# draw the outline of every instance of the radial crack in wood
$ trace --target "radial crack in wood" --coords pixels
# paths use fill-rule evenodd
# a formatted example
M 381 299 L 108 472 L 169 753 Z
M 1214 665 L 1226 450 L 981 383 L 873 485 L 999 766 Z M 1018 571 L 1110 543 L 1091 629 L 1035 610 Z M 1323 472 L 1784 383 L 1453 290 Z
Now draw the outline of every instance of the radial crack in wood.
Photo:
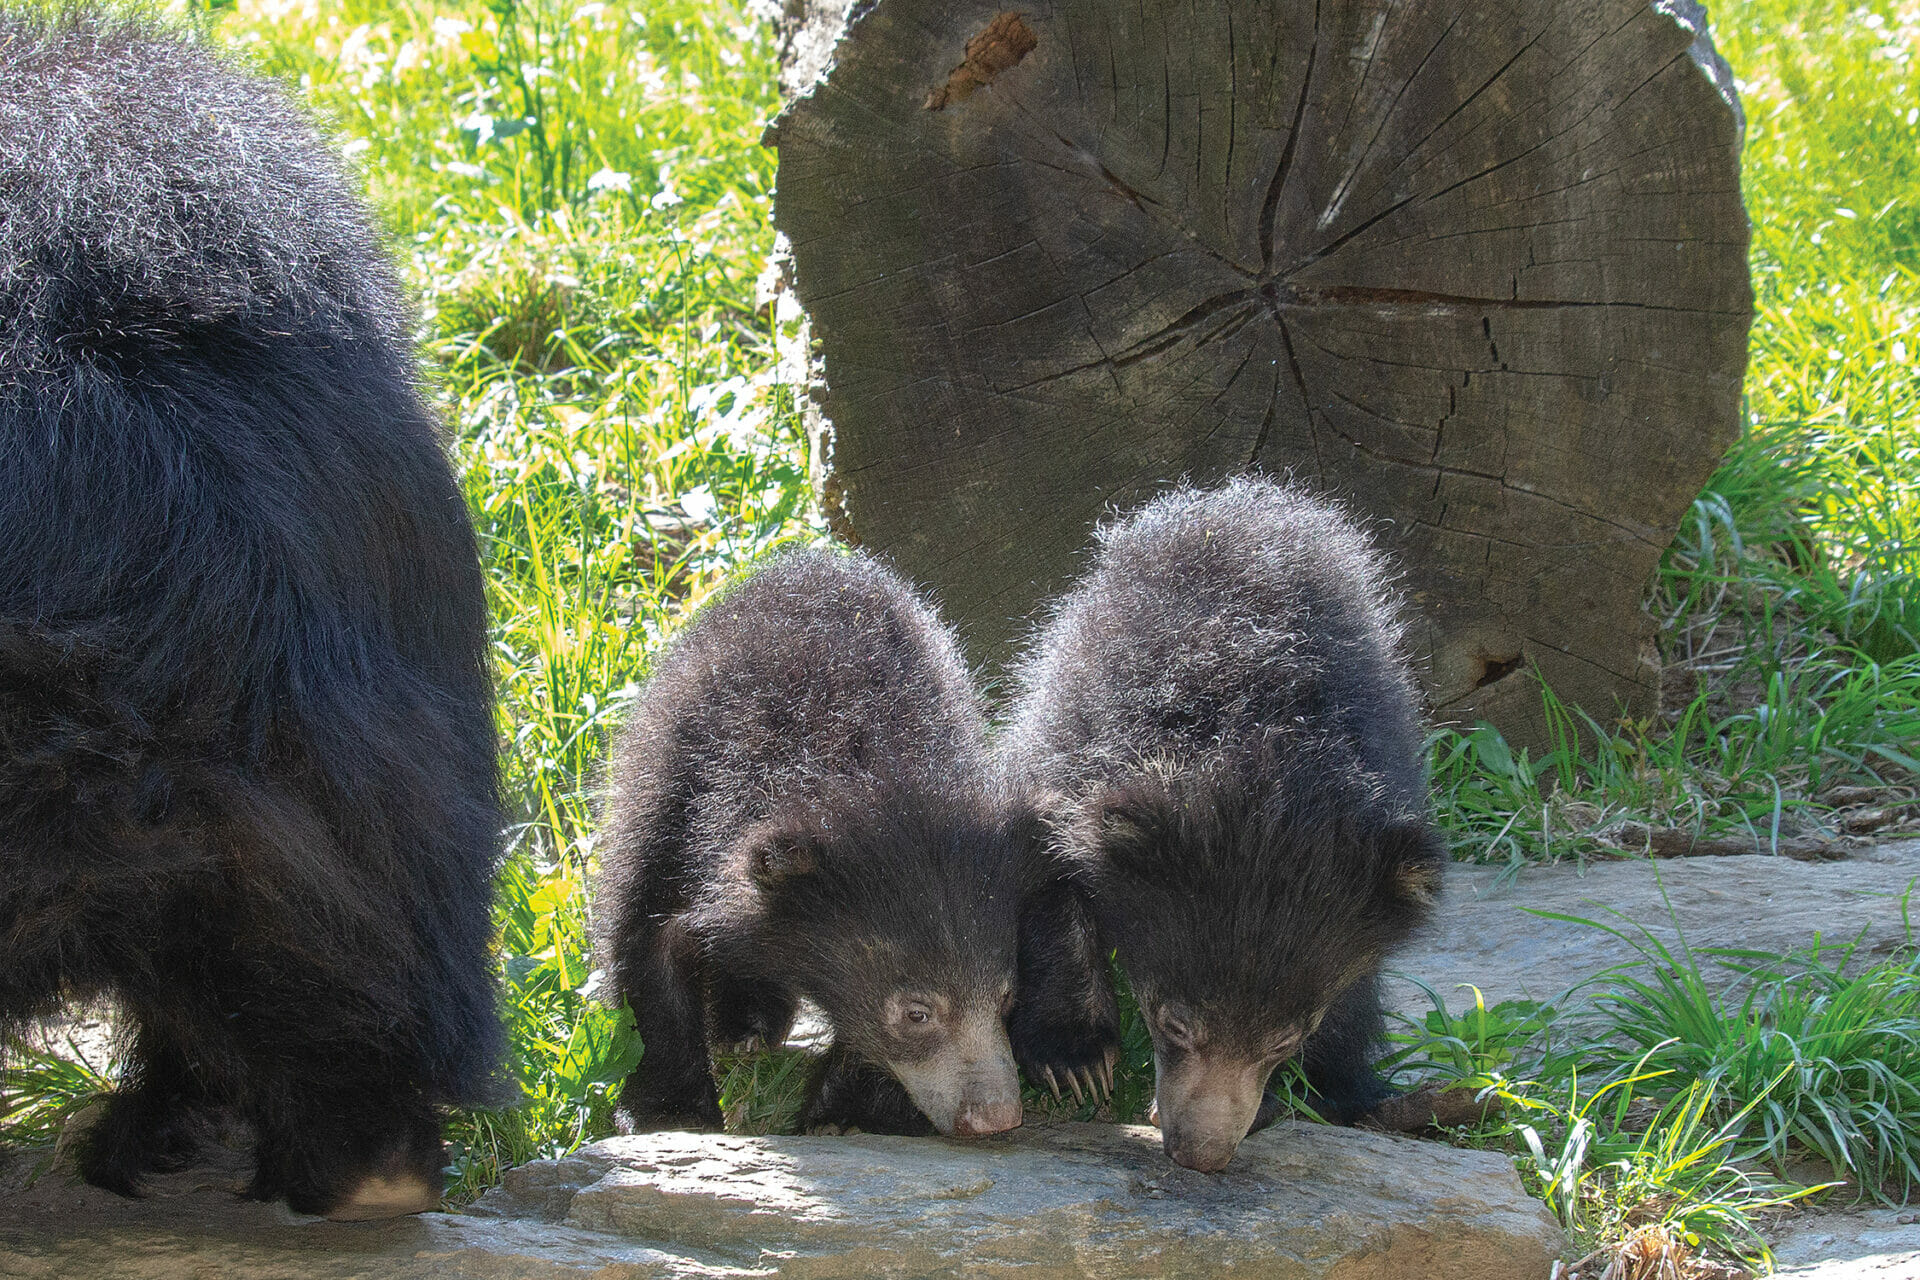
M 1736 432 L 1751 301 L 1738 167 L 1742 117 L 1697 5 L 1684 0 L 1514 0 L 1417 6 L 1386 0 L 1047 0 L 1011 10 L 930 0 L 813 1 L 787 11 L 814 51 L 770 137 L 781 151 L 776 215 L 824 363 L 821 481 L 837 531 L 887 555 L 938 592 L 986 667 L 1004 662 L 1042 600 L 1072 578 L 1099 518 L 1185 476 L 1205 483 L 1246 468 L 1295 472 L 1351 499 L 1400 559 L 1417 613 L 1416 655 L 1440 720 L 1492 720 L 1522 743 L 1544 737 L 1535 673 L 1596 718 L 1651 711 L 1659 690 L 1643 594 L 1674 529 Z

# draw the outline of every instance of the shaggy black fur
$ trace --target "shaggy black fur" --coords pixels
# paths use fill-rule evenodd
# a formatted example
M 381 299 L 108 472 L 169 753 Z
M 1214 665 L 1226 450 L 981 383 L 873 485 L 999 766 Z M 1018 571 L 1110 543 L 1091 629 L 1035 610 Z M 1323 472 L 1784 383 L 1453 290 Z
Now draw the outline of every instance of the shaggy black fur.
M 956 1112 L 933 1117 L 943 1130 L 970 1131 L 964 1108 L 988 1101 L 1019 1116 L 1014 1070 L 1000 1021 L 1014 975 L 1016 897 L 1021 863 L 1039 828 L 1001 805 L 989 788 L 982 710 L 950 632 L 898 576 L 865 556 L 811 550 L 774 560 L 706 606 L 658 662 L 614 754 L 599 884 L 602 943 L 617 994 L 633 1004 L 646 1055 L 620 1097 L 621 1124 L 629 1130 L 720 1125 L 709 1044 L 782 1041 L 802 995 L 824 1008 L 836 1038 L 802 1115 L 803 1128 L 846 1126 L 878 1132 L 927 1132 L 927 1097 L 902 1087 L 929 1072 L 945 1077 Z M 964 1063 L 969 1025 L 977 1047 L 1003 1060 L 1005 1090 L 993 1086 L 993 1063 Z M 897 1001 L 909 996 L 934 1012 L 925 1024 L 902 1022 Z
M 192 1153 L 185 1113 L 206 1103 L 235 1107 L 258 1132 L 255 1195 L 326 1213 L 368 1176 L 440 1180 L 439 1109 L 495 1096 L 498 1031 L 489 952 L 489 888 L 500 826 L 482 578 L 469 521 L 413 370 L 408 318 L 383 251 L 330 150 L 281 92 L 170 32 L 96 14 L 47 18 L 0 8 L 0 1032 L 68 998 L 111 992 L 135 1028 L 127 1072 L 80 1159 L 87 1179 L 125 1194 Z
M 1304 1067 L 1327 1112 L 1349 1122 L 1385 1096 L 1370 1064 L 1381 1021 L 1374 979 L 1382 958 L 1422 920 L 1446 855 L 1429 822 L 1416 697 L 1389 597 L 1390 574 L 1361 531 L 1333 506 L 1292 485 L 1246 477 L 1212 491 L 1178 489 L 1102 530 L 1095 565 L 1058 605 L 1017 674 L 1018 694 L 1000 752 L 1012 777 L 1055 801 L 1062 871 L 1050 894 L 1052 920 L 1028 919 L 1022 933 L 1021 1003 L 1041 1010 L 1032 1023 L 1014 1023 L 1015 1048 L 1024 1065 L 1071 1062 L 1110 1040 L 1112 998 L 1101 959 L 1114 944 L 1153 1031 L 1163 1073 L 1190 1051 L 1276 1063 L 1304 1039 Z

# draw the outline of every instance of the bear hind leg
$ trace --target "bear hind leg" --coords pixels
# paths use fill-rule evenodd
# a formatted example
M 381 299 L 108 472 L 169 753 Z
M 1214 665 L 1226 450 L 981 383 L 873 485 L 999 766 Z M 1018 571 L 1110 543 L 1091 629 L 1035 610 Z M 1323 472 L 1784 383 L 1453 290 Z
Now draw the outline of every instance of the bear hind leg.
M 231 791 L 224 834 L 234 866 L 260 882 L 240 885 L 228 953 L 209 973 L 237 1063 L 234 1103 L 255 1130 L 255 1174 L 247 1194 L 261 1200 L 284 1198 L 295 1212 L 350 1219 L 396 1216 L 438 1207 L 446 1157 L 440 1138 L 441 1105 L 450 1098 L 449 1048 L 436 1048 L 436 1019 L 425 1003 L 446 989 L 435 973 L 436 942 L 429 917 L 394 907 L 395 881 L 369 883 L 365 869 L 385 870 L 381 849 L 343 849 L 318 806 L 291 789 L 268 782 Z
M 365 1017 L 388 993 L 360 988 L 352 976 L 314 971 L 306 983 L 295 981 L 287 969 L 288 956 L 254 954 L 237 957 L 238 974 L 223 977 L 222 1005 L 242 1011 L 233 1021 L 233 1037 L 243 1070 L 237 1105 L 255 1129 L 255 1175 L 245 1194 L 260 1201 L 284 1198 L 294 1212 L 351 1220 L 396 1216 L 438 1208 L 447 1156 L 440 1137 L 441 1116 L 427 1087 L 427 1072 L 402 1031 L 375 1034 Z
M 262 1200 L 285 1198 L 292 1211 L 350 1221 L 390 1217 L 436 1209 L 440 1204 L 446 1153 L 440 1137 L 440 1119 L 432 1107 L 379 1086 L 313 1088 L 313 1081 L 286 1080 L 284 1093 L 270 1086 L 255 1099 L 256 1171 L 246 1195 Z
M 77 1164 L 83 1178 L 92 1184 L 128 1197 L 143 1196 L 148 1175 L 175 1171 L 190 1164 L 200 1145 L 195 1119 L 206 1100 L 202 1084 L 196 1077 L 189 1060 L 172 1035 L 146 1023 L 136 1034 L 118 1085 L 105 1101 L 99 1118 L 78 1141 Z

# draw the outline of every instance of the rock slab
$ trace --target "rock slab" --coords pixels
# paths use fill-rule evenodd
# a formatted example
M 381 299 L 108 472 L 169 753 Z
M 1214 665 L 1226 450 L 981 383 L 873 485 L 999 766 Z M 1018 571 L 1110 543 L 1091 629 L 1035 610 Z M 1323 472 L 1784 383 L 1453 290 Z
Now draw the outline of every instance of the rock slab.
M 1796 1213 L 1769 1235 L 1775 1258 L 1777 1280 L 1920 1280 L 1920 1211 L 1854 1206 Z
M 1472 1006 L 1476 986 L 1489 1006 L 1510 998 L 1558 1001 L 1571 989 L 1638 957 L 1629 943 L 1600 929 L 1544 918 L 1531 912 L 1542 911 L 1600 921 L 1631 934 L 1640 925 L 1675 950 L 1682 934 L 1692 948 L 1743 948 L 1779 953 L 1860 941 L 1855 961 L 1880 959 L 1911 941 L 1907 916 L 1920 927 L 1920 893 L 1904 898 L 1920 879 L 1920 841 L 1906 840 L 1869 848 L 1839 862 L 1808 863 L 1770 856 L 1700 857 L 1527 867 L 1509 880 L 1502 869 L 1454 866 L 1427 933 L 1387 962 L 1393 974 L 1384 986 L 1388 1007 L 1419 1020 L 1432 1008 L 1432 999 L 1408 978 L 1426 982 L 1456 1011 Z M 1710 983 L 1724 987 L 1734 975 L 1702 957 L 1699 966 Z
M 1303 1125 L 1284 1125 L 1245 1142 L 1228 1172 L 1210 1177 L 1168 1163 L 1155 1130 L 1139 1126 L 1062 1124 L 972 1143 L 871 1137 L 762 1139 L 669 1134 L 604 1141 L 557 1165 L 515 1172 L 482 1206 L 559 1213 L 562 1224 L 631 1238 L 697 1240 L 742 1265 L 776 1266 L 780 1275 L 805 1278 L 975 1276 L 1176 1277 L 1242 1274 L 1277 1277 L 1539 1278 L 1565 1244 L 1547 1211 L 1524 1194 L 1508 1159 L 1372 1134 Z
M 0 1202 L 0 1275 L 28 1280 L 81 1275 L 107 1280 L 345 1280 L 592 1276 L 599 1280 L 779 1275 L 807 1280 L 972 1276 L 1033 1278 L 1250 1276 L 1313 1280 L 1541 1280 L 1565 1246 L 1559 1229 L 1501 1156 L 1363 1132 L 1287 1124 L 1247 1140 L 1227 1173 L 1203 1176 L 1168 1163 L 1151 1128 L 1065 1123 L 980 1141 L 875 1137 L 746 1137 L 672 1133 L 606 1140 L 565 1159 L 523 1165 L 465 1215 L 431 1214 L 384 1224 L 348 1225 L 306 1220 L 231 1196 L 242 1170 L 195 1171 L 165 1180 L 161 1196 L 135 1205 L 53 1175 Z

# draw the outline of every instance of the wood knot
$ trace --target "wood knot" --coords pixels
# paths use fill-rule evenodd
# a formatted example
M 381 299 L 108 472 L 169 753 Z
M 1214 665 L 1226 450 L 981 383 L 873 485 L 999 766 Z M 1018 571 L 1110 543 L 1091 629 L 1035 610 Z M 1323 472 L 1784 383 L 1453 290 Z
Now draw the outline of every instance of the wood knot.
M 1480 671 L 1474 682 L 1475 689 L 1484 688 L 1520 670 L 1523 664 L 1523 655 L 1517 652 L 1510 655 L 1489 655 L 1483 652 L 1475 657 Z
M 1038 45 L 1038 38 L 1019 12 L 1005 11 L 996 14 L 982 31 L 967 42 L 964 59 L 950 74 L 946 82 L 929 92 L 924 104 L 925 110 L 940 111 L 950 104 L 963 101 L 978 89 L 991 83 L 999 75 L 1022 61 Z

